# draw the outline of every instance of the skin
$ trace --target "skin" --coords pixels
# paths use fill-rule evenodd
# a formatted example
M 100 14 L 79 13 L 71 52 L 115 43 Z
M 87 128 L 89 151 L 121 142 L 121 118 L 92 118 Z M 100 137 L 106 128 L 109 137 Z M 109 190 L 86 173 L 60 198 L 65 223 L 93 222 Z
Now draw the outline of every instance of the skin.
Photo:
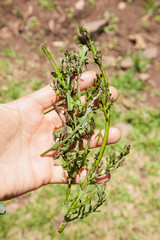
M 66 180 L 64 176 L 64 169 L 60 166 L 54 164 L 53 155 L 55 153 L 50 153 L 43 157 L 39 155 L 54 145 L 52 134 L 53 131 L 63 126 L 58 114 L 53 110 L 45 114 L 43 112 L 59 100 L 59 98 L 49 84 L 47 86 L 31 94 L 12 102 L 0 105 L 0 149 L 0 171 L 1 169 L 0 178 L 0 200 L 10 199 L 41 187 L 48 184 L 66 183 Z M 81 90 L 87 89 L 92 83 L 96 75 L 96 72 L 86 72 L 81 75 Z M 110 128 L 109 134 L 108 145 L 119 141 L 120 137 L 120 133 L 118 129 L 114 128 Z M 100 146 L 103 140 L 99 138 L 98 144 L 95 137 L 98 133 L 96 130 L 92 137 L 90 148 L 94 148 Z M 110 86 L 110 90 L 114 101 L 118 98 L 118 93 L 116 89 Z M 97 179 L 99 183 L 109 180 L 111 174 L 107 174 Z M 86 171 L 84 168 L 81 173 L 85 178 Z M 79 180 L 79 175 L 74 179 L 76 184 Z

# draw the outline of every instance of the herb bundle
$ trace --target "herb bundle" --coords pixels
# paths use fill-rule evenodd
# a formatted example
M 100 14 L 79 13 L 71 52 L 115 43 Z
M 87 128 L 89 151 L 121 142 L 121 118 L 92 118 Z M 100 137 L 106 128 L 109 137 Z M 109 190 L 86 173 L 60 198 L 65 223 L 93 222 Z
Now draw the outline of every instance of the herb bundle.
M 64 111 L 65 121 L 62 118 L 59 112 L 59 107 L 55 104 L 52 105 L 60 118 L 63 124 L 62 128 L 55 131 L 53 135 L 54 137 L 55 145 L 40 155 L 43 156 L 52 151 L 57 151 L 54 158 L 57 159 L 62 158 L 62 166 L 68 173 L 66 177 L 68 181 L 66 192 L 66 197 L 65 204 L 66 212 L 63 221 L 60 226 L 58 231 L 61 233 L 64 229 L 67 223 L 77 219 L 83 219 L 89 215 L 90 213 L 97 212 L 99 207 L 102 205 L 106 198 L 105 189 L 107 184 L 96 184 L 96 179 L 102 175 L 101 169 L 105 168 L 104 174 L 108 173 L 111 170 L 118 168 L 123 162 L 125 157 L 129 152 L 130 146 L 125 146 L 123 150 L 118 154 L 115 153 L 110 156 L 105 158 L 105 163 L 102 162 L 102 158 L 105 150 L 108 137 L 110 121 L 110 110 L 112 103 L 108 80 L 101 61 L 102 59 L 102 54 L 97 50 L 86 29 L 80 26 L 80 32 L 86 41 L 86 45 L 81 46 L 81 51 L 79 52 L 71 51 L 73 52 L 65 51 L 65 60 L 62 60 L 60 69 L 58 68 L 52 57 L 44 45 L 42 48 L 53 66 L 54 72 L 52 72 L 53 78 L 53 84 L 55 92 L 63 99 L 63 104 L 67 105 L 68 109 Z M 88 59 L 86 58 L 88 51 L 91 51 L 95 62 L 101 71 L 101 74 L 97 74 L 96 78 L 90 88 L 85 91 L 85 102 L 81 103 L 80 80 L 80 76 L 84 69 L 84 66 L 88 64 Z M 104 138 L 102 144 L 97 154 L 95 154 L 92 164 L 89 164 L 88 154 L 90 153 L 89 147 L 92 135 L 95 129 L 95 121 L 93 116 L 99 108 L 100 108 L 104 115 L 105 119 L 105 132 L 103 137 L 100 131 L 97 138 Z M 77 174 L 79 174 L 80 178 L 78 186 L 78 193 L 75 197 L 72 191 L 72 185 Z M 88 168 L 87 174 L 84 180 L 81 179 L 81 175 L 80 173 L 82 168 Z M 87 138 L 87 144 L 83 144 L 84 137 Z M 73 79 L 76 78 L 77 87 L 76 88 Z M 98 107 L 95 105 L 95 101 L 98 101 Z

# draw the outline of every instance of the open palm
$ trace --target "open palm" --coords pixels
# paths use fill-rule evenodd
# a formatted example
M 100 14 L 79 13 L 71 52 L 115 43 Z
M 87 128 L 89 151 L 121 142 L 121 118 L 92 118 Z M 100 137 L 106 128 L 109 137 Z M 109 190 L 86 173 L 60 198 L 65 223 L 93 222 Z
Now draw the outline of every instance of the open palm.
M 0 167 L 1 171 L 0 180 L 0 199 L 7 199 L 15 197 L 50 183 L 66 183 L 66 180 L 64 176 L 64 171 L 61 166 L 54 165 L 53 153 L 47 155 L 41 158 L 40 154 L 54 145 L 52 134 L 52 132 L 62 126 L 61 120 L 55 111 L 53 110 L 45 114 L 43 112 L 59 100 L 53 89 L 50 85 L 49 85 L 31 94 L 10 103 L 5 104 L 1 104 L 0 109 L 1 118 L 0 121 L 1 126 L 0 147 Z M 89 87 L 90 87 L 95 77 L 95 72 L 86 72 L 81 75 L 81 91 Z M 110 131 L 108 143 L 116 143 L 120 138 L 120 132 L 115 128 L 111 128 Z M 97 144 L 95 138 L 96 132 L 92 138 L 90 146 L 91 148 L 99 146 L 103 140 L 101 138 Z M 116 100 L 118 96 L 116 89 L 111 88 L 112 97 Z M 105 181 L 109 179 L 109 175 L 107 175 L 98 181 Z M 76 181 L 78 181 L 78 177 Z

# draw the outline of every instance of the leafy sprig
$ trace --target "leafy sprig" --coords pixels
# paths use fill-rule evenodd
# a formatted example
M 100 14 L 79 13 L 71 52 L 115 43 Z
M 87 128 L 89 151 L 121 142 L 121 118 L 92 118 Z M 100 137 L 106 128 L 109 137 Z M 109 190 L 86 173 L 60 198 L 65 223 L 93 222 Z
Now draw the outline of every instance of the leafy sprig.
M 53 78 L 53 86 L 55 91 L 63 100 L 63 104 L 67 104 L 68 109 L 64 111 L 65 121 L 62 118 L 59 112 L 59 107 L 55 104 L 53 105 L 62 122 L 63 126 L 62 128 L 54 132 L 55 145 L 40 155 L 44 156 L 51 151 L 56 151 L 55 158 L 62 158 L 62 165 L 65 170 L 67 170 L 67 177 L 68 183 L 66 191 L 66 199 L 65 203 L 66 211 L 63 221 L 58 230 L 61 234 L 68 222 L 78 219 L 82 219 L 86 217 L 91 213 L 99 211 L 97 209 L 102 205 L 106 198 L 105 195 L 105 183 L 100 185 L 94 184 L 97 178 L 102 175 L 101 169 L 103 164 L 102 159 L 106 146 L 108 138 L 110 121 L 110 109 L 112 105 L 112 100 L 109 88 L 109 83 L 101 61 L 102 59 L 102 54 L 97 50 L 86 29 L 80 26 L 80 32 L 86 40 L 86 45 L 82 46 L 82 50 L 79 52 L 71 51 L 73 52 L 65 51 L 65 60 L 62 60 L 60 69 L 58 68 L 50 53 L 45 46 L 41 46 L 53 66 L 54 72 L 52 72 Z M 95 154 L 93 162 L 90 167 L 88 156 L 91 137 L 95 129 L 95 123 L 93 115 L 99 107 L 102 111 L 106 119 L 105 131 L 102 144 L 97 154 Z M 85 102 L 81 103 L 80 80 L 80 76 L 88 62 L 86 56 L 89 50 L 91 51 L 95 62 L 101 70 L 101 74 L 97 74 L 96 78 L 90 88 L 85 91 Z M 106 159 L 105 174 L 114 169 L 118 168 L 123 162 L 125 157 L 129 152 L 130 146 L 125 146 L 123 151 L 117 155 L 115 153 Z M 79 188 L 78 193 L 74 198 L 72 195 L 72 185 L 77 175 L 79 175 Z M 85 179 L 82 179 L 81 170 L 85 168 L 88 170 Z M 88 139 L 85 146 L 83 142 L 84 137 Z M 98 139 L 103 136 L 99 131 Z M 94 104 L 98 99 L 98 107 Z

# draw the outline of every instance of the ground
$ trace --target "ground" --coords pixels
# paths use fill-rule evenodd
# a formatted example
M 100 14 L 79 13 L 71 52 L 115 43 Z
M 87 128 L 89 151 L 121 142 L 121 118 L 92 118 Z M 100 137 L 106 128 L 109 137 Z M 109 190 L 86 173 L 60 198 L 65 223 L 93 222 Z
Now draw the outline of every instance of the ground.
M 134 240 L 139 239 L 156 240 L 160 239 L 160 213 L 159 168 L 158 157 L 160 152 L 158 143 L 160 139 L 159 129 L 160 123 L 160 43 L 160 10 L 159 1 L 149 0 L 128 0 L 124 1 L 114 0 L 101 0 L 97 1 L 91 0 L 68 1 L 44 0 L 0 0 L 0 40 L 0 102 L 4 103 L 13 100 L 36 90 L 52 81 L 50 73 L 52 69 L 41 49 L 43 43 L 49 48 L 58 64 L 62 58 L 65 49 L 79 49 L 76 45 L 80 43 L 77 34 L 79 25 L 86 25 L 90 22 L 96 21 L 89 30 L 92 31 L 93 26 L 98 28 L 91 33 L 103 55 L 103 62 L 110 80 L 119 91 L 119 100 L 113 107 L 111 124 L 120 128 L 122 132 L 122 140 L 114 146 L 110 146 L 108 151 L 115 149 L 121 149 L 124 144 L 131 143 L 132 150 L 123 167 L 112 174 L 112 178 L 108 185 L 107 201 L 99 214 L 90 217 L 84 222 L 71 223 L 66 230 L 60 237 L 55 230 L 61 222 L 65 188 L 64 186 L 48 186 L 14 200 L 2 203 L 6 206 L 7 213 L 0 217 L 0 239 L 43 239 L 47 240 L 54 239 L 75 239 Z M 106 26 L 97 27 L 100 19 L 108 19 Z M 97 122 L 97 127 L 101 127 L 103 120 Z M 91 69 L 95 71 L 95 66 L 91 63 Z M 77 2 L 81 3 L 78 10 Z

